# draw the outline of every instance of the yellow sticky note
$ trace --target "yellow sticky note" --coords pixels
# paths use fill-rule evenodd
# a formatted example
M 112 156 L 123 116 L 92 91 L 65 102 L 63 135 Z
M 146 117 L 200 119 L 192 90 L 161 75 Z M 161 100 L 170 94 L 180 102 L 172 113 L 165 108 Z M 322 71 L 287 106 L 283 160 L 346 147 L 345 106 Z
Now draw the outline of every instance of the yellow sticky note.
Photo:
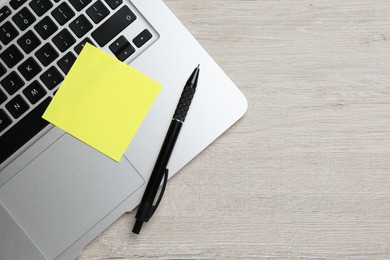
M 42 117 L 63 130 L 115 160 L 119 161 L 151 107 L 161 88 L 161 84 L 88 43 L 83 49 Z

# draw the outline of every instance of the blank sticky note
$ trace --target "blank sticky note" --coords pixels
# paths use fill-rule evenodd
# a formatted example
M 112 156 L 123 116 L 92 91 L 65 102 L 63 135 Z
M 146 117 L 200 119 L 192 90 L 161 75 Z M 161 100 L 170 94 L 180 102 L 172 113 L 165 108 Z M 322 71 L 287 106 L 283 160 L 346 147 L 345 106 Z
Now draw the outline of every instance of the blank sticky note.
M 151 107 L 161 88 L 161 84 L 115 58 L 91 45 L 87 44 L 83 49 L 42 117 L 48 121 L 115 160 L 119 161 Z

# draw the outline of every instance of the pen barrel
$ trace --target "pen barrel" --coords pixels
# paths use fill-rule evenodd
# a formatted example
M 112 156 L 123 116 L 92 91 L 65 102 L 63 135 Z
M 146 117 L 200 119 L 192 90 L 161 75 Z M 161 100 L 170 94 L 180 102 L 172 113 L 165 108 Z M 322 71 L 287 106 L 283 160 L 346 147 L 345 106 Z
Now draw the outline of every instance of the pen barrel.
M 177 120 L 181 122 L 184 122 L 189 109 L 191 103 L 195 93 L 195 88 L 191 85 L 186 85 L 184 88 L 178 104 L 174 114 L 173 119 Z
M 182 127 L 182 123 L 175 120 L 172 120 L 157 159 L 143 197 L 140 204 L 140 209 L 137 211 L 136 218 L 137 219 L 144 221 L 146 220 L 149 214 L 151 206 L 152 205 L 164 175 L 168 162 L 173 150 L 181 128 Z
M 170 158 L 176 142 L 194 96 L 198 81 L 199 71 L 199 65 L 193 72 L 187 81 L 183 90 L 167 133 L 153 169 L 140 204 L 136 216 L 136 222 L 133 229 L 133 233 L 139 234 L 142 227 L 143 222 L 147 222 L 154 213 L 159 203 L 164 192 L 168 174 L 167 165 Z M 162 180 L 164 176 L 166 178 L 160 195 L 154 206 L 153 204 L 157 193 Z

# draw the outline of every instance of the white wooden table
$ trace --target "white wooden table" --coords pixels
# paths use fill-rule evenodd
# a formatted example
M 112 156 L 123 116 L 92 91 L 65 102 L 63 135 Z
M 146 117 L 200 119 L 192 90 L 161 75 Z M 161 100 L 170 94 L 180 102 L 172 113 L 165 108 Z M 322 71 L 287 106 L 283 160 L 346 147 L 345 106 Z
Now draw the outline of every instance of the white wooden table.
M 135 212 L 126 214 L 84 249 L 79 259 L 286 259 L 390 259 L 390 1 L 386 0 L 196 0 L 165 0 L 166 3 L 239 87 L 249 100 L 249 109 L 245 117 L 202 153 L 171 180 L 159 210 L 138 236 L 131 233 Z

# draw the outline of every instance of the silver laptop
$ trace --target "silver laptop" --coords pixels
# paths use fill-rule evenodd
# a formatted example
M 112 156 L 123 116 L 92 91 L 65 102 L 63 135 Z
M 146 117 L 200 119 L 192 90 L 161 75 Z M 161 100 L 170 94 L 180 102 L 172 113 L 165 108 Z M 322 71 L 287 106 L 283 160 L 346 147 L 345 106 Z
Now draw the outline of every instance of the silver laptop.
M 5 0 L 0 1 L 0 259 L 72 259 L 78 256 L 82 248 L 123 214 L 135 208 L 140 201 L 185 82 L 197 64 L 201 63 L 201 72 L 196 94 L 168 166 L 171 177 L 241 117 L 246 112 L 247 102 L 244 96 L 164 4 L 161 0 Z M 137 69 L 163 84 L 163 88 L 148 115 L 119 163 L 116 162 L 43 120 L 41 116 L 85 43 L 89 42 Z

